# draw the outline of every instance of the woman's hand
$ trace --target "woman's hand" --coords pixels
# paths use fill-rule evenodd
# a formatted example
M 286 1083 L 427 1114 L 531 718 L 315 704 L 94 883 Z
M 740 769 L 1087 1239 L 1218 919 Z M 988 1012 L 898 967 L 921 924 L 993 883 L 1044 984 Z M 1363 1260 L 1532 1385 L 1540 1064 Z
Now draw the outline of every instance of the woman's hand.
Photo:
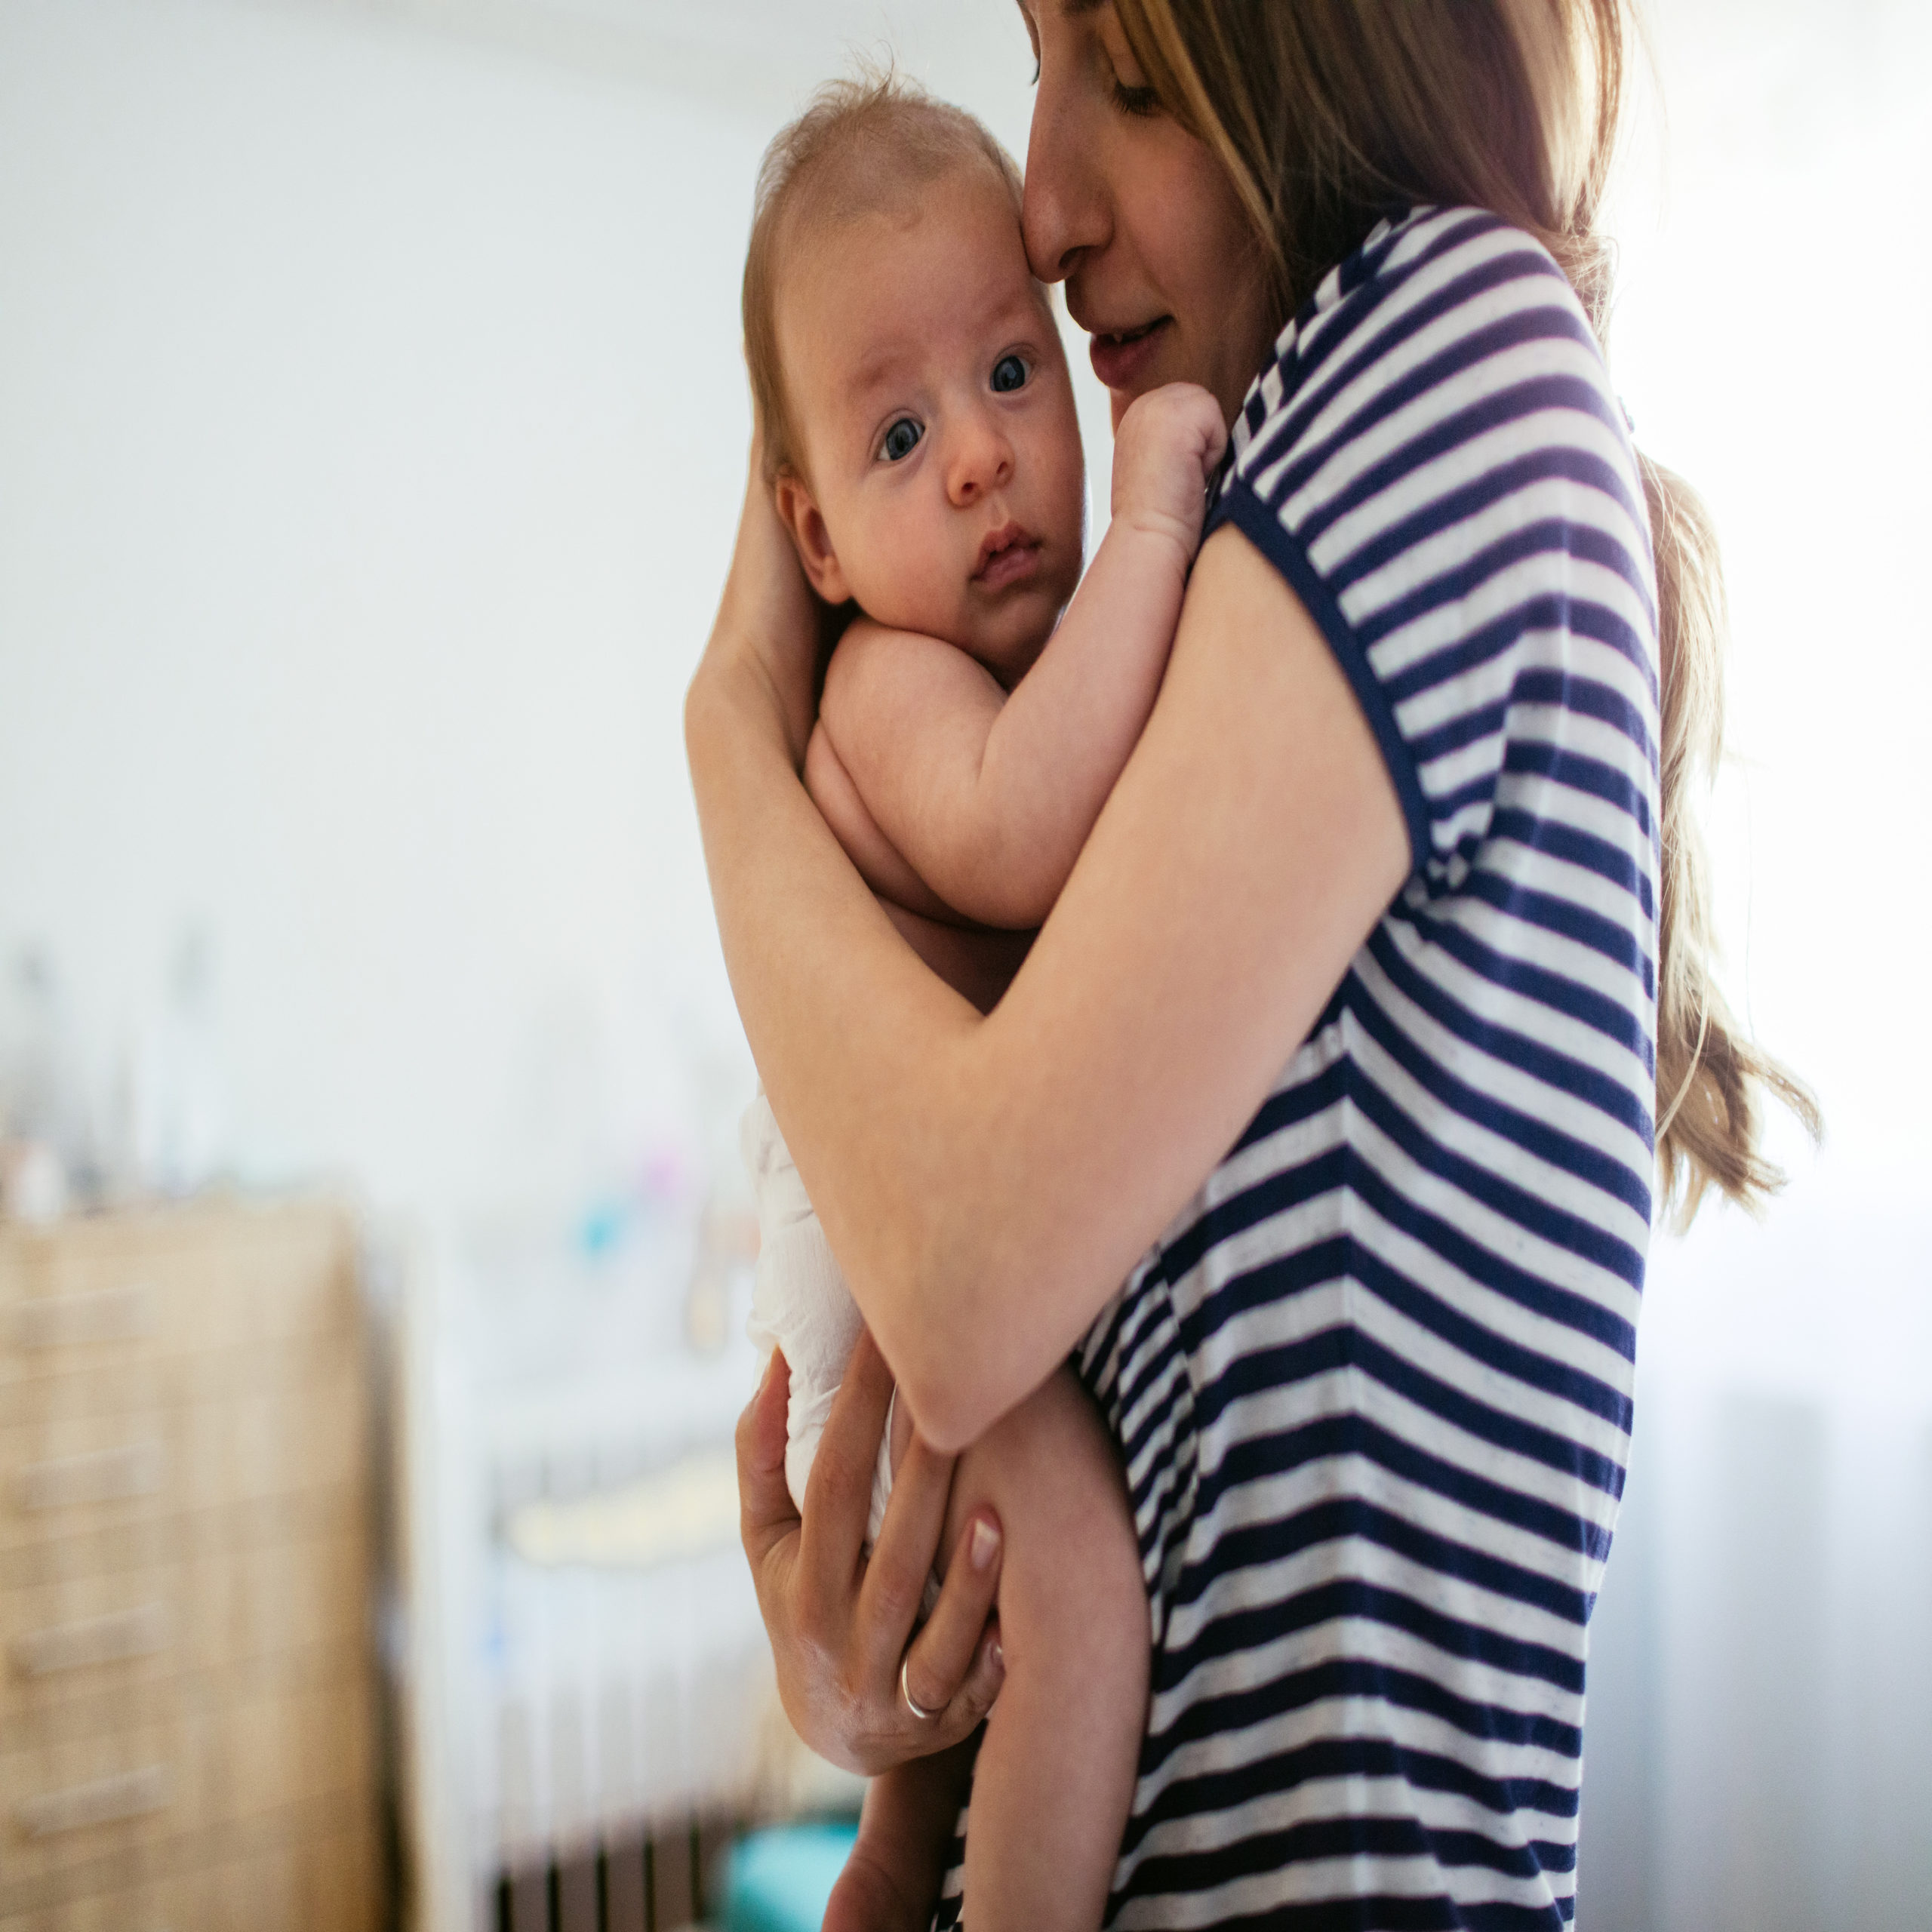
M 989 1624 L 1000 1568 L 1000 1526 L 989 1511 L 980 1510 L 963 1529 L 937 1607 L 907 1648 L 943 1529 L 953 1464 L 913 1436 L 898 1469 L 884 1521 L 869 1559 L 863 1551 L 875 1463 L 892 1392 L 892 1377 L 868 1334 L 856 1348 L 814 1458 L 802 1521 L 788 1493 L 784 1471 L 789 1369 L 778 1354 L 737 1429 L 742 1535 L 776 1658 L 781 1699 L 795 1729 L 812 1749 L 849 1769 L 872 1776 L 967 1737 L 989 1711 L 1004 1675 L 996 1628 Z M 908 1692 L 933 1718 L 915 1716 L 901 1694 L 902 1663 Z
M 832 611 L 811 590 L 764 477 L 761 430 L 757 430 L 750 448 L 747 485 L 733 558 L 712 635 L 692 687 L 695 700 L 710 681 L 749 672 L 764 689 L 778 711 L 796 769 L 802 762 L 816 709 L 818 678 L 825 651 L 848 614 Z

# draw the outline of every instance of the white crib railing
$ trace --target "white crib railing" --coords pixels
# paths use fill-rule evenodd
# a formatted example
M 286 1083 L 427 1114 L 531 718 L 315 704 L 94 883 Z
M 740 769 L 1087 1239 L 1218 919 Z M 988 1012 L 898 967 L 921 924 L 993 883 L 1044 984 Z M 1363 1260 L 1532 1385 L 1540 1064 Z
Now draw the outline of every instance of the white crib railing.
M 445 1254 L 423 1248 L 405 1272 L 399 1380 L 403 1616 L 395 1646 L 405 1712 L 408 1923 L 420 1932 L 665 1932 L 702 1915 L 709 1860 L 732 1825 L 762 1806 L 758 1784 L 776 1706 L 770 1655 L 738 1537 L 730 1434 L 755 1380 L 756 1360 L 733 1318 L 707 1355 L 687 1349 L 675 1321 L 652 1325 L 649 1276 L 586 1292 L 567 1281 L 528 1291 L 553 1297 L 555 1334 L 506 1352 L 505 1340 L 534 1333 L 522 1311 L 483 1310 Z M 679 1292 L 691 1275 L 689 1248 L 663 1271 Z

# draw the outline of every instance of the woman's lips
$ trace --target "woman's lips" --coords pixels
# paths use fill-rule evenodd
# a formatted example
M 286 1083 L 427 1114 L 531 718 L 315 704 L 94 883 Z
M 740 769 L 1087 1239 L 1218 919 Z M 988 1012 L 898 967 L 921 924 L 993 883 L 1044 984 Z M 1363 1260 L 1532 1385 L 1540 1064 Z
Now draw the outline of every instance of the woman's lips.
M 1094 333 L 1091 338 L 1090 358 L 1096 377 L 1108 389 L 1133 389 L 1157 355 L 1171 318 L 1164 316 L 1134 330 L 1115 333 Z

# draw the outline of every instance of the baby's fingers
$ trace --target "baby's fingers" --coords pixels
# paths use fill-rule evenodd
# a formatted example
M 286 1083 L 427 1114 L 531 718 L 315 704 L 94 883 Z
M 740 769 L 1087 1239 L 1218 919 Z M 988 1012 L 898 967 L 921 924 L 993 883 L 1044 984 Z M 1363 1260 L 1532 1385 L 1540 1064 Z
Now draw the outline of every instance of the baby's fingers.
M 1211 480 L 1227 445 L 1228 433 L 1218 401 L 1207 389 L 1192 384 L 1175 384 L 1169 391 L 1175 414 L 1182 426 L 1182 432 L 1190 439 L 1192 453 L 1201 464 L 1204 480 Z

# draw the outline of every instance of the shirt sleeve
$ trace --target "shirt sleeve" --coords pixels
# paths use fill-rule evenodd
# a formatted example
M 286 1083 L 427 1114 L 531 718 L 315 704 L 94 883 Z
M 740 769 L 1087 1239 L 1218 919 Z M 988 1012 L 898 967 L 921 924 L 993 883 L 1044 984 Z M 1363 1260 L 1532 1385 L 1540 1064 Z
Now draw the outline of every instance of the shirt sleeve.
M 1407 820 L 1414 874 L 1429 894 L 1459 889 L 1497 823 L 1509 773 L 1586 744 L 1593 718 L 1611 728 L 1609 782 L 1640 801 L 1651 790 L 1640 767 L 1654 764 L 1655 620 L 1647 520 L 1626 425 L 1595 338 L 1563 272 L 1536 241 L 1482 211 L 1423 209 L 1378 228 L 1284 330 L 1234 426 L 1229 460 L 1207 529 L 1235 524 L 1276 568 L 1327 638 L 1377 739 Z

